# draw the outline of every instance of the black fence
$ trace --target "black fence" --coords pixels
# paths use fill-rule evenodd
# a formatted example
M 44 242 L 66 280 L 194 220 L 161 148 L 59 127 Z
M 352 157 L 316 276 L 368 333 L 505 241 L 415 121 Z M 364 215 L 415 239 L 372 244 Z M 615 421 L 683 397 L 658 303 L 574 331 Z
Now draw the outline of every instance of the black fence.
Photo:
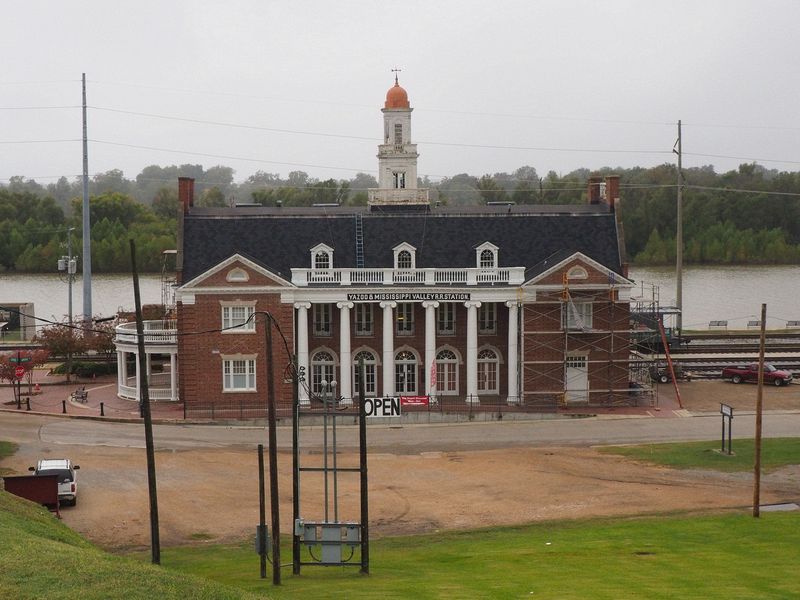
M 402 412 L 408 419 L 423 422 L 445 421 L 450 417 L 454 420 L 482 420 L 486 421 L 501 420 L 507 415 L 530 413 L 553 413 L 558 411 L 561 394 L 552 394 L 523 398 L 521 402 L 497 396 L 482 396 L 474 401 L 468 401 L 463 397 L 440 397 L 421 404 L 403 404 Z M 222 420 L 254 420 L 267 418 L 267 407 L 265 401 L 222 400 L 193 403 L 185 407 L 185 417 L 189 419 L 217 421 Z M 338 399 L 333 401 L 329 408 L 346 415 L 352 415 L 355 420 L 358 415 L 358 400 L 352 401 Z M 312 398 L 309 404 L 300 407 L 304 415 L 324 414 L 325 406 L 321 400 Z M 276 417 L 281 420 L 291 420 L 292 414 L 291 406 L 280 403 L 276 409 Z

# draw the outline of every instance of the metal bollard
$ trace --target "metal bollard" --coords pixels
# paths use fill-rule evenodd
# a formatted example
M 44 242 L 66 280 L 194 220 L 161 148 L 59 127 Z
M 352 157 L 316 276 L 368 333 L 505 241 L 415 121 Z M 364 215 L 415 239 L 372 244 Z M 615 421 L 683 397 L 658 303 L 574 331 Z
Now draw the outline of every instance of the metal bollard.
M 66 414 L 67 413 L 66 406 L 66 400 L 62 400 L 62 414 Z
M 26 410 L 29 411 L 31 410 L 30 403 L 30 398 L 26 398 Z
M 100 402 L 100 415 L 101 417 L 104 416 L 104 403 L 102 402 Z
M 17 397 L 17 410 L 21 409 L 21 397 Z

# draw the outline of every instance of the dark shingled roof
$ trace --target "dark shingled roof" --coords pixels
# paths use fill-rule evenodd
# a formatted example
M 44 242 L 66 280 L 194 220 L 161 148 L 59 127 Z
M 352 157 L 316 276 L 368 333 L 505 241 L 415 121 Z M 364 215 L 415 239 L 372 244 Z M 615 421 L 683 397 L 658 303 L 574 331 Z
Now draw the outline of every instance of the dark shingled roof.
M 614 215 L 605 206 L 499 206 L 433 210 L 427 213 L 381 213 L 353 207 L 289 209 L 262 208 L 208 209 L 192 208 L 184 219 L 183 244 L 183 281 L 187 282 L 237 253 L 247 256 L 290 281 L 292 268 L 310 268 L 310 248 L 322 243 L 334 248 L 334 268 L 356 268 L 355 239 L 357 215 L 363 216 L 364 266 L 368 268 L 392 268 L 394 247 L 404 241 L 416 247 L 416 268 L 441 267 L 476 267 L 475 248 L 488 240 L 499 248 L 499 267 L 525 267 L 528 278 L 552 266 L 556 257 L 563 258 L 579 251 L 616 272 L 621 273 Z

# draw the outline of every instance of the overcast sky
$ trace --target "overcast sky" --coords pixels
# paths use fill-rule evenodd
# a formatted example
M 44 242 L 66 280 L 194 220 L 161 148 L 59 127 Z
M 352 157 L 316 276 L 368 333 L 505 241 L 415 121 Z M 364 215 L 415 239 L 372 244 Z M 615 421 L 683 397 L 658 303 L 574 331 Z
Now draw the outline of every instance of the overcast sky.
M 302 170 L 317 178 L 349 178 L 359 171 L 377 174 L 376 146 L 382 134 L 382 106 L 396 66 L 412 104 L 412 139 L 419 145 L 419 173 L 435 179 L 466 172 L 477 176 L 531 165 L 543 176 L 550 170 L 564 174 L 576 168 L 650 166 L 673 161 L 678 119 L 683 121 L 684 166 L 713 165 L 719 173 L 753 160 L 776 170 L 800 170 L 799 2 L 794 0 L 653 2 L 629 1 L 334 1 L 198 1 L 140 0 L 47 2 L 3 0 L 0 46 L 0 181 L 19 174 L 48 184 L 53 176 L 81 174 L 80 77 L 85 71 L 88 82 L 89 173 L 119 168 L 131 179 L 145 166 L 190 163 L 233 166 L 239 182 L 258 170 L 279 173 Z

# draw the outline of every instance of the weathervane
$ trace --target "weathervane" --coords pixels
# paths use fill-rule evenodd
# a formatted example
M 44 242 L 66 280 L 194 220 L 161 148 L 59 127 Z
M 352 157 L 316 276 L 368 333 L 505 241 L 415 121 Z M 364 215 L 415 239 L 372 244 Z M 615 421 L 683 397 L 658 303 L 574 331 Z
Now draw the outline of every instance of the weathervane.
M 395 73 L 395 84 L 398 85 L 399 85 L 397 72 L 398 73 L 402 71 L 402 69 L 396 68 L 390 70 Z

